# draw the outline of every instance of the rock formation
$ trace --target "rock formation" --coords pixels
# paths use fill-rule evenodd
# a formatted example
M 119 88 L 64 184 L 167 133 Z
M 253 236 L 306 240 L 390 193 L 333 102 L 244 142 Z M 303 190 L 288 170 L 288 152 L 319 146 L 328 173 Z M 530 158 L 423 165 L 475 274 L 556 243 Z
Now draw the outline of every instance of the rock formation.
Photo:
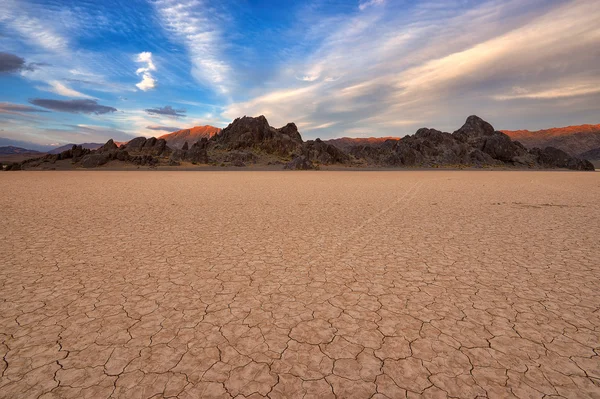
M 230 150 L 253 149 L 285 157 L 290 155 L 300 148 L 302 144 L 302 139 L 295 124 L 291 123 L 281 128 L 277 129 L 270 126 L 266 118 L 262 115 L 255 118 L 246 116 L 236 119 L 218 134 L 211 138 L 211 142 L 215 143 L 217 149 L 226 150 Z
M 271 127 L 264 116 L 254 117 L 244 116 L 233 121 L 229 126 L 210 138 L 204 137 L 189 146 L 187 141 L 182 144 L 181 149 L 170 149 L 165 139 L 138 137 L 118 147 L 114 141 L 110 140 L 96 150 L 91 151 L 80 146 L 75 146 L 58 154 L 50 154 L 16 164 L 8 165 L 7 170 L 16 170 L 40 167 L 47 168 L 42 164 L 68 160 L 76 167 L 93 168 L 115 161 L 147 166 L 176 166 L 183 162 L 242 167 L 250 164 L 279 165 L 283 164 L 285 169 L 312 169 L 328 165 L 395 167 L 438 167 L 442 166 L 542 168 L 566 168 L 576 170 L 594 170 L 593 165 L 589 161 L 578 159 L 559 149 L 551 147 L 528 149 L 502 132 L 497 131 L 487 122 L 476 116 L 470 116 L 462 127 L 453 133 L 449 133 L 427 128 L 420 129 L 413 135 L 406 136 L 401 139 L 371 140 L 349 145 L 347 139 L 343 148 L 319 139 L 304 142 L 295 124 L 290 123 L 281 128 Z

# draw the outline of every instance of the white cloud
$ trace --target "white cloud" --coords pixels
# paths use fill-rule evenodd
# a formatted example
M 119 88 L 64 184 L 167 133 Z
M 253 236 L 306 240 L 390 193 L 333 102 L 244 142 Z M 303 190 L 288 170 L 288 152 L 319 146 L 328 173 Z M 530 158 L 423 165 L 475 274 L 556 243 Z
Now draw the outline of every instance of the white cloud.
M 222 58 L 221 50 L 224 46 L 219 25 L 215 20 L 216 16 L 209 14 L 210 7 L 199 0 L 180 1 L 170 0 L 159 0 L 154 3 L 164 29 L 173 34 L 176 39 L 186 46 L 192 65 L 192 76 L 200 83 L 212 88 L 221 93 L 227 93 L 231 84 L 230 67 Z
M 78 98 L 90 98 L 88 99 L 94 98 L 90 96 L 75 90 L 56 80 L 48 81 L 48 87 L 38 86 L 36 87 L 37 89 L 52 92 L 65 97 Z
M 375 6 L 384 4 L 386 0 L 364 0 L 359 2 L 359 10 L 363 11 L 364 10 L 372 6 Z
M 145 66 L 141 67 L 136 70 L 136 74 L 142 76 L 142 80 L 135 85 L 142 91 L 147 91 L 156 88 L 156 81 L 153 76 L 151 72 L 156 70 L 155 66 L 152 59 L 152 52 L 142 52 L 137 55 L 136 62 L 145 64 Z
M 509 101 L 517 98 L 533 100 L 566 98 L 598 93 L 600 85 L 598 70 L 600 39 L 600 11 L 591 1 L 577 0 L 568 2 L 532 0 L 526 2 L 513 0 L 499 2 L 491 0 L 469 10 L 438 2 L 422 3 L 414 10 L 405 14 L 356 13 L 353 17 L 323 28 L 323 40 L 313 53 L 291 61 L 285 68 L 294 71 L 308 71 L 300 75 L 281 74 L 263 86 L 272 89 L 246 101 L 229 104 L 222 114 L 228 117 L 263 114 L 277 126 L 292 121 L 303 127 L 302 134 L 310 138 L 314 129 L 327 130 L 318 134 L 339 135 L 346 131 L 361 131 L 365 134 L 392 136 L 412 133 L 425 123 L 432 127 L 451 130 L 460 126 L 466 116 L 475 113 L 488 118 L 503 117 L 498 123 L 514 120 L 515 115 L 525 119 L 523 106 Z M 556 107 L 564 117 L 578 112 L 578 107 L 591 113 L 589 103 L 571 102 L 567 106 Z M 550 115 L 551 104 L 545 104 L 545 113 Z M 340 121 L 334 126 L 326 126 L 332 120 Z M 502 108 L 497 107 L 499 99 L 505 101 Z

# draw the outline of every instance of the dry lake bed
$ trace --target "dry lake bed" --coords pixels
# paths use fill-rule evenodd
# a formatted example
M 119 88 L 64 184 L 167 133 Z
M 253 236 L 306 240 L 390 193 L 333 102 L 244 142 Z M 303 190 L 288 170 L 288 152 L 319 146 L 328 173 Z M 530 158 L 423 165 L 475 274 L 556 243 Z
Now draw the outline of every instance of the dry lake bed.
M 465 171 L 335 172 L 250 172 L 73 171 L 0 173 L 0 398 L 199 398 L 203 397 L 338 398 L 545 398 L 600 398 L 600 173 Z

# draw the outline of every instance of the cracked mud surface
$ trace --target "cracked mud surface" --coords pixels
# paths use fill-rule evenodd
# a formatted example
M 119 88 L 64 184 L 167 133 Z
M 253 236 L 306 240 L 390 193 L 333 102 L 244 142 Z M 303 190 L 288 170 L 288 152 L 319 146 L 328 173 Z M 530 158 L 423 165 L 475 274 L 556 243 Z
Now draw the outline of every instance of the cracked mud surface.
M 95 172 L 0 173 L 0 210 L 0 398 L 263 398 L 477 398 L 600 398 L 600 174 L 553 172 L 198 172 Z

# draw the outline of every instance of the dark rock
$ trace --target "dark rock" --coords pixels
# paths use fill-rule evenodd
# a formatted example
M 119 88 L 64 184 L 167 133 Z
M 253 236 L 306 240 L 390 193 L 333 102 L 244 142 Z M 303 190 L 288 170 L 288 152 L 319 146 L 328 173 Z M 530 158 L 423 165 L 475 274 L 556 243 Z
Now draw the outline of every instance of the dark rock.
M 315 169 L 314 165 L 308 160 L 306 156 L 301 155 L 294 158 L 288 163 L 284 165 L 284 169 L 295 170 L 308 170 Z
M 175 159 L 170 159 L 168 165 L 171 166 L 179 166 L 180 164 L 180 162 L 173 160 Z
M 158 139 L 154 137 L 147 139 L 144 137 L 137 137 L 128 142 L 125 146 L 125 149 L 131 154 L 147 155 L 158 156 L 169 156 L 172 151 L 167 145 L 166 140 L 162 139 Z
M 134 152 L 140 152 L 144 146 L 147 140 L 145 137 L 138 137 L 131 140 L 123 146 L 129 151 Z
M 235 119 L 232 123 L 218 134 L 212 137 L 210 141 L 216 144 L 220 149 L 227 150 L 254 149 L 270 154 L 284 156 L 288 156 L 300 148 L 302 144 L 302 140 L 295 124 L 291 123 L 279 129 L 274 128 L 269 125 L 267 119 L 263 116 L 255 117 L 245 117 Z
M 17 171 L 22 170 L 22 166 L 21 163 L 12 163 L 7 165 L 5 170 L 8 171 Z
M 489 155 L 494 159 L 504 162 L 513 162 L 515 157 L 522 156 L 529 152 L 519 143 L 513 142 L 506 134 L 499 132 L 494 132 L 493 134 L 489 135 L 484 138 L 481 150 L 485 153 Z
M 242 151 L 238 151 L 234 150 L 229 152 L 225 157 L 225 162 L 230 162 L 236 166 L 248 162 L 255 163 L 257 158 L 256 155 L 251 152 Z
M 467 119 L 464 125 L 458 130 L 453 133 L 453 136 L 458 140 L 464 142 L 471 143 L 480 141 L 482 136 L 488 136 L 493 135 L 495 131 L 492 125 L 475 115 L 470 115 Z
M 93 153 L 91 154 L 85 155 L 81 161 L 81 167 L 86 168 L 94 168 L 105 164 L 109 162 L 111 158 L 109 154 L 103 153 Z
M 110 152 L 118 149 L 117 145 L 114 143 L 113 139 L 110 139 L 101 147 L 97 149 L 97 152 L 102 153 L 106 152 Z
M 591 162 L 572 157 L 564 151 L 553 147 L 547 147 L 542 150 L 535 148 L 530 152 L 538 156 L 538 161 L 543 167 L 550 168 L 565 168 L 574 170 L 589 171 L 596 170 Z
M 187 151 L 189 148 L 188 142 L 187 141 L 183 144 L 182 149 L 183 151 Z
M 317 138 L 315 141 L 310 140 L 302 144 L 301 155 L 305 156 L 310 161 L 325 165 L 336 164 L 346 164 L 350 163 L 350 156 L 338 148 Z

